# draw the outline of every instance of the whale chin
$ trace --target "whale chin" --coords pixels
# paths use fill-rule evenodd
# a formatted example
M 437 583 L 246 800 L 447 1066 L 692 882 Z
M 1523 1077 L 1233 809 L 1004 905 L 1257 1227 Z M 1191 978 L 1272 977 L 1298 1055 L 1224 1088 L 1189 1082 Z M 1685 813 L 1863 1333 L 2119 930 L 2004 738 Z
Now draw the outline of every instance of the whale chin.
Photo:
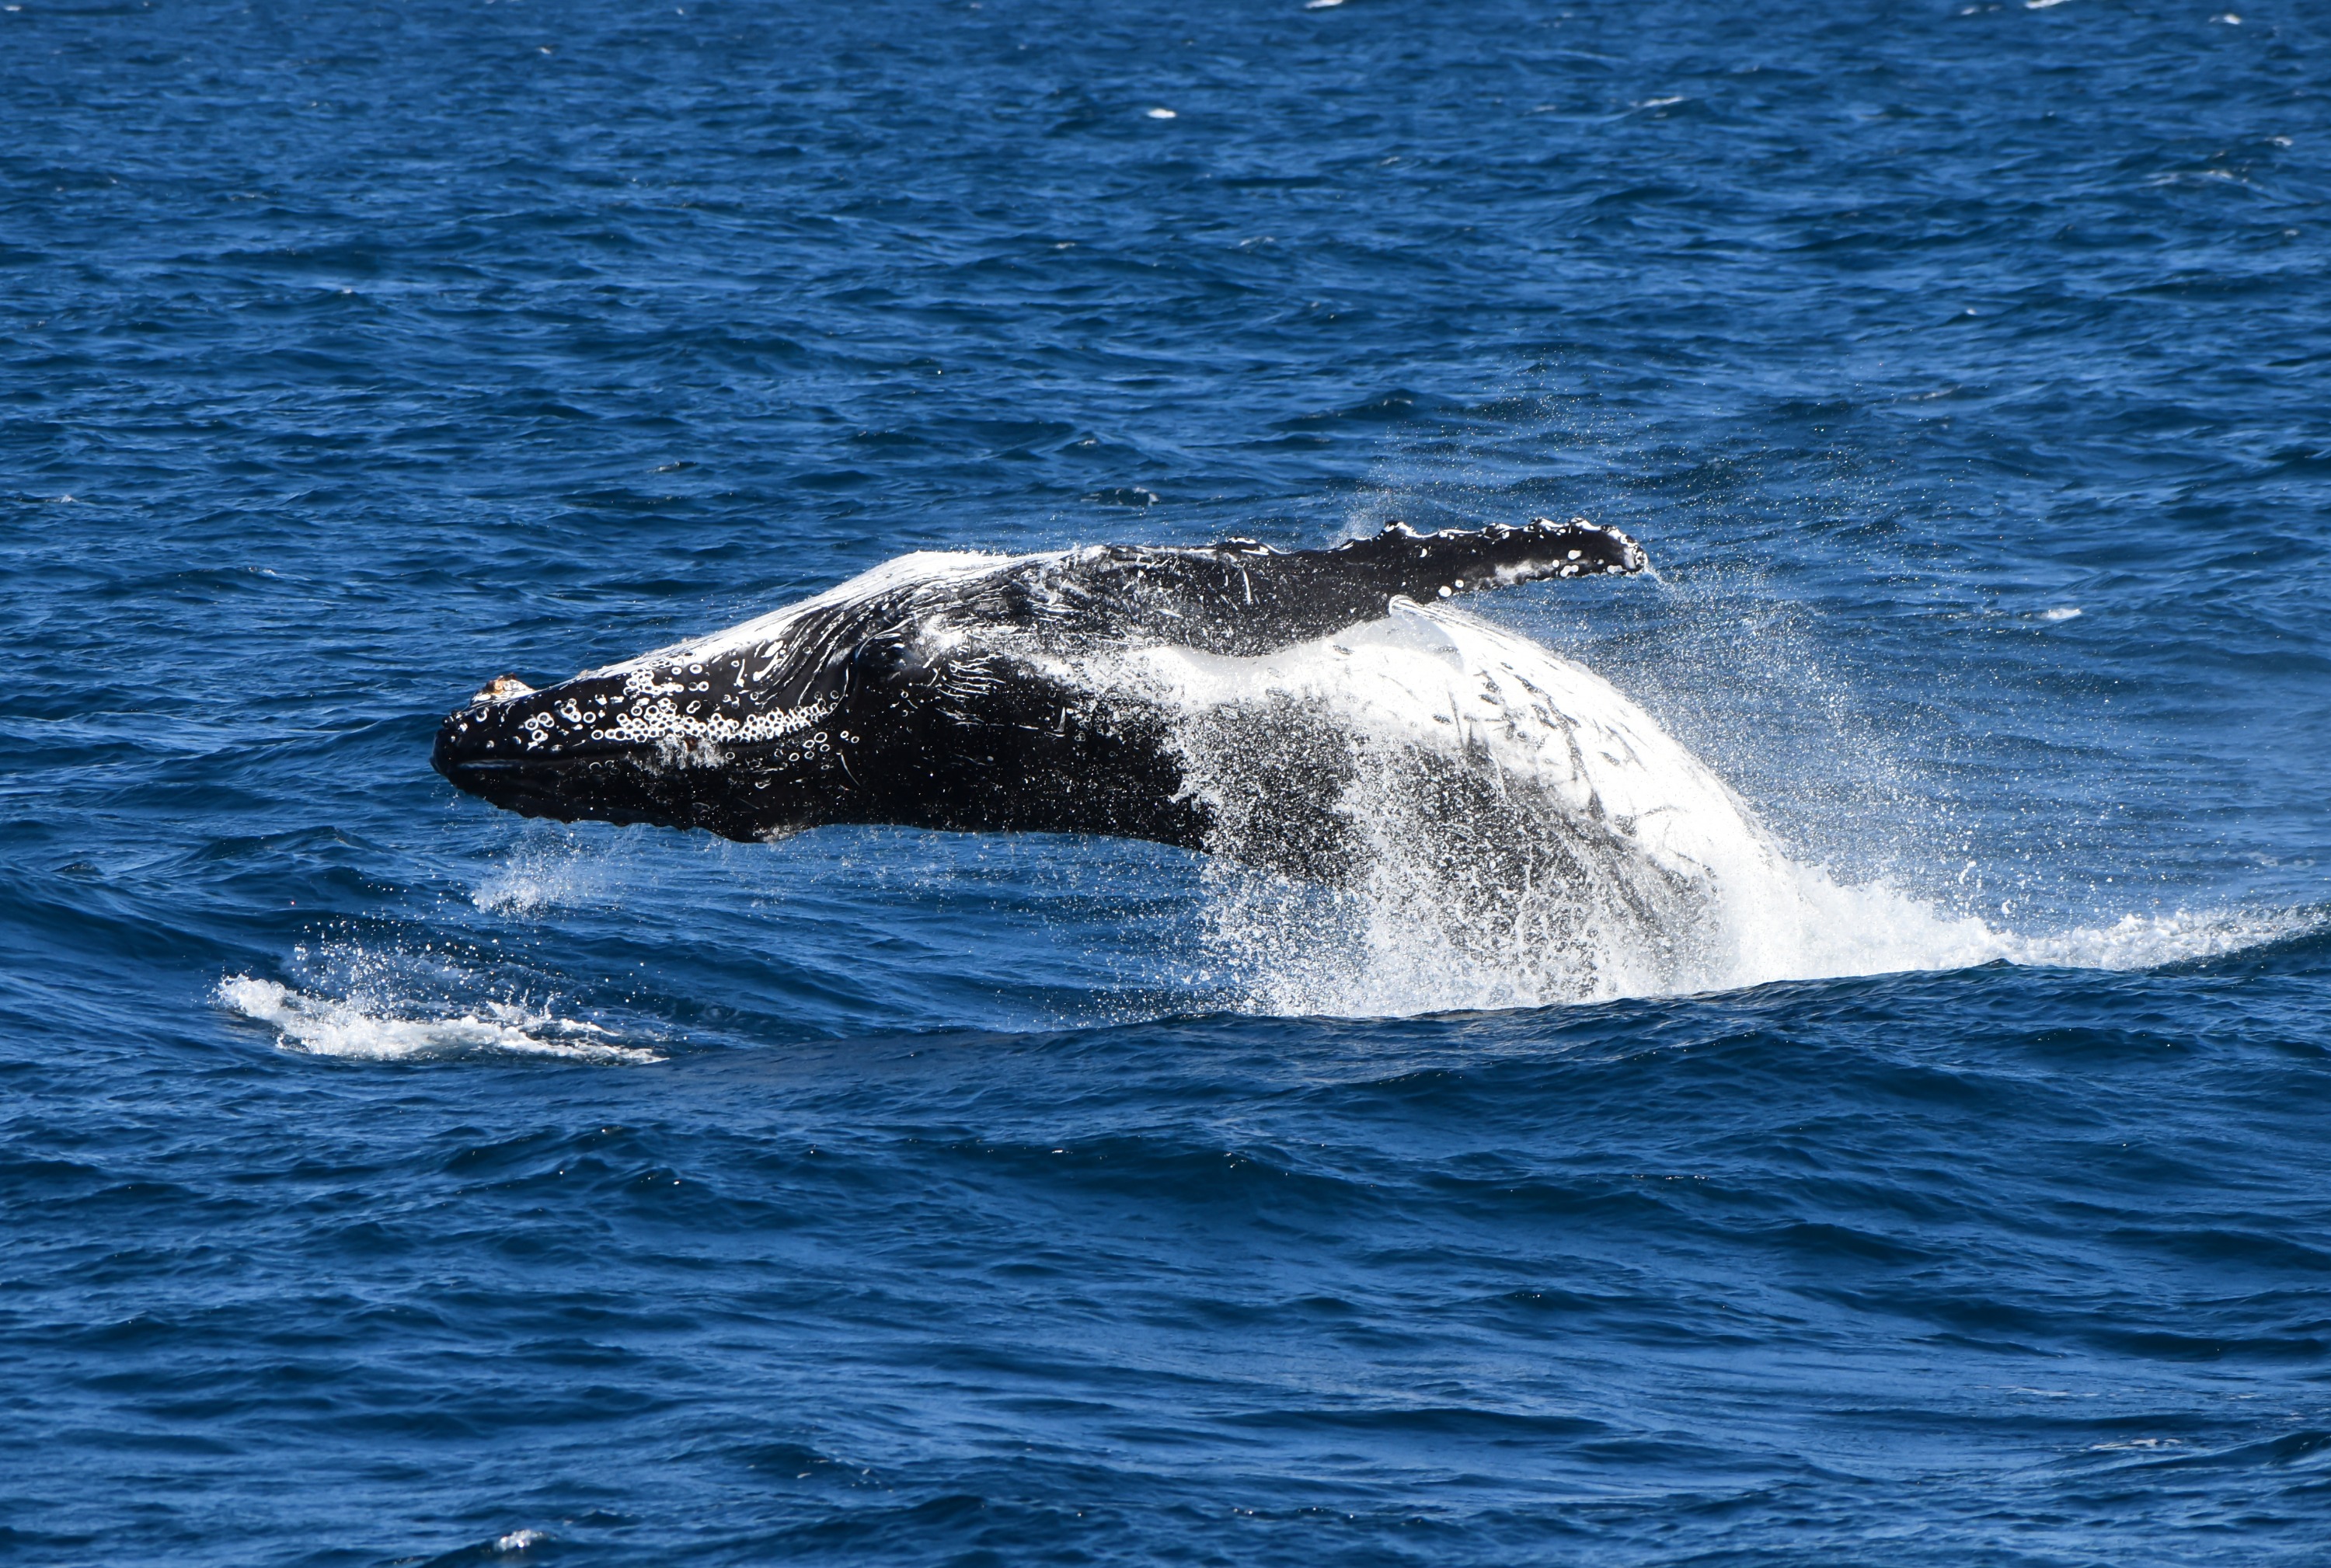
M 529 817 L 577 820 L 576 776 L 582 765 L 536 764 L 490 759 L 465 758 L 452 755 L 441 742 L 432 757 L 433 767 L 463 792 L 480 797 L 498 808 Z

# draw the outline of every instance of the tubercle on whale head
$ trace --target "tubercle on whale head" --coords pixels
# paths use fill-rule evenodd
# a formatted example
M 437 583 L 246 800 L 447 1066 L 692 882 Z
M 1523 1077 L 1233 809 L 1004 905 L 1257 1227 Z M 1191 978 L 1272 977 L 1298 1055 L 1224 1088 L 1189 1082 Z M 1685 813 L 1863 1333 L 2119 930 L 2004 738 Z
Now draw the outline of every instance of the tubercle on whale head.
M 684 654 L 588 672 L 537 691 L 514 677 L 500 677 L 442 720 L 432 749 L 432 765 L 461 790 L 521 815 L 704 828 L 738 840 L 815 826 L 848 769 L 839 752 L 854 741 L 833 696 L 796 703 L 747 679 L 749 659 L 743 653 L 711 660 Z
M 540 691 L 506 674 L 492 680 L 442 721 L 432 749 L 432 766 L 461 788 L 526 814 L 557 814 L 547 809 L 538 775 L 542 769 L 579 761 L 578 743 L 600 717 L 596 702 L 586 708 L 583 699 L 599 694 L 576 691 L 574 680 Z

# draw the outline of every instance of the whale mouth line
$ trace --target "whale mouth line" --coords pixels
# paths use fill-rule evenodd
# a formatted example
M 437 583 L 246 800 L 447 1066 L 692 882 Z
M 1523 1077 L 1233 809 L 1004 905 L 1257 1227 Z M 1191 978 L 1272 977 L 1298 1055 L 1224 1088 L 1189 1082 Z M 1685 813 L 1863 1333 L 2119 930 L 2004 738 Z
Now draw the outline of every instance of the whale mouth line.
M 737 745 L 645 742 L 586 742 L 583 746 L 547 749 L 535 755 L 460 755 L 442 741 L 432 756 L 432 767 L 460 786 L 464 777 L 553 776 L 600 769 L 633 770 L 649 776 L 690 770 L 691 755 L 717 754 L 723 764 L 768 762 L 781 747 L 766 742 Z
M 585 756 L 570 753 L 528 758 L 466 757 L 433 761 L 433 765 L 449 778 L 466 774 L 493 776 L 517 776 L 530 774 L 559 773 L 633 760 L 628 753 L 611 752 Z

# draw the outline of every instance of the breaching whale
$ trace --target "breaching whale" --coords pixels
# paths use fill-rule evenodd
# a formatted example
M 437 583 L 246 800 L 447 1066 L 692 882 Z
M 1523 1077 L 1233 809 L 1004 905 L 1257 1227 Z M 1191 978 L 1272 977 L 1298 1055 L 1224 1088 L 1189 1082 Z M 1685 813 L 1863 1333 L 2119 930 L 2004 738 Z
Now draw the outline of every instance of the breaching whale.
M 1641 572 L 1647 557 L 1626 534 L 1585 521 L 1419 533 L 1401 524 L 1328 549 L 1284 551 L 1239 537 L 1204 547 L 1095 546 L 1032 556 L 914 553 L 763 618 L 538 689 L 502 676 L 443 719 L 432 763 L 460 788 L 528 816 L 702 828 L 735 840 L 770 840 L 827 823 L 879 823 L 964 831 L 1042 831 L 1115 835 L 1213 849 L 1224 803 L 1190 784 L 1191 749 L 1171 705 L 1134 680 L 1097 678 L 1093 671 L 1144 649 L 1176 648 L 1204 657 L 1252 661 L 1410 607 L 1523 582 Z M 1302 824 L 1339 777 L 1333 746 L 1309 744 L 1298 715 L 1248 740 L 1272 754 L 1252 771 L 1275 830 L 1240 835 L 1244 848 L 1298 870 L 1320 870 L 1336 851 Z

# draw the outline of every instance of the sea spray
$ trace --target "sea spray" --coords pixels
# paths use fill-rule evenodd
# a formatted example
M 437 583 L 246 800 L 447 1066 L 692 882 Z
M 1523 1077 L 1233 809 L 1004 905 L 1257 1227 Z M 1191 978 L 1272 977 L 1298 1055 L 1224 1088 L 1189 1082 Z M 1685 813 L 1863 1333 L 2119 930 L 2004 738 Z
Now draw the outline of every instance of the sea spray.
M 1583 666 L 1460 611 L 1399 602 L 1388 617 L 1260 659 L 1220 658 L 1175 648 L 1147 649 L 1093 666 L 1089 677 L 1169 708 L 1192 789 L 1216 820 L 1203 918 L 1206 943 L 1248 1007 L 1273 1013 L 1378 1014 L 1523 1006 L 1736 988 L 1772 982 L 2013 961 L 2112 966 L 2239 946 L 2256 922 L 2228 915 L 2124 923 L 2110 932 L 2024 937 L 1950 912 L 1880 881 L 1850 885 L 1792 857 L 1734 791 L 1615 687 Z

